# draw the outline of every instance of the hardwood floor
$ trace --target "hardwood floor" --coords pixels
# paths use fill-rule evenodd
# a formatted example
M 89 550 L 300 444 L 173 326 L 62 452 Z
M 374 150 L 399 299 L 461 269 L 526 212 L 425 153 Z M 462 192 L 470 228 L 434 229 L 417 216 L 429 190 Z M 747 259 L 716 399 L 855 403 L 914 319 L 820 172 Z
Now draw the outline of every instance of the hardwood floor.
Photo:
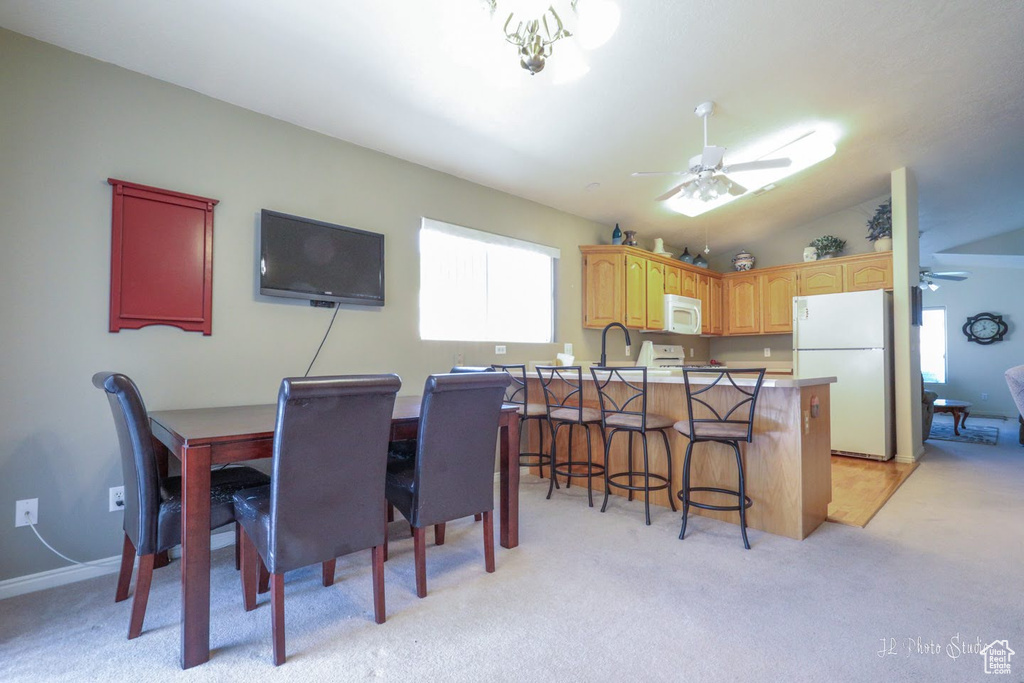
M 918 463 L 902 464 L 893 460 L 882 462 L 851 457 L 832 455 L 832 500 L 828 508 L 828 521 L 853 526 L 864 527 L 917 467 Z

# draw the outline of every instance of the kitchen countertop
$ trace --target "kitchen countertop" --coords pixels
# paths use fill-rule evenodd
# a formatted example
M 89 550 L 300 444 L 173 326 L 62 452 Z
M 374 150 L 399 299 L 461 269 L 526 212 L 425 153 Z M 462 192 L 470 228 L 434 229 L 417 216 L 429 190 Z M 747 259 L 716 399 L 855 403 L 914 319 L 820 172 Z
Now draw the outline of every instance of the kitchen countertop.
M 776 373 L 766 373 L 761 388 L 797 388 L 830 384 L 837 382 L 837 378 L 833 376 L 817 377 L 794 377 L 790 374 Z M 652 374 L 649 370 L 647 379 L 649 384 L 685 384 L 681 371 L 667 375 L 657 371 Z M 718 376 L 690 376 L 690 384 L 711 384 Z M 754 386 L 755 382 L 752 378 L 744 377 L 739 377 L 734 379 L 738 386 Z M 728 384 L 728 380 L 723 377 L 722 381 Z M 629 372 L 628 368 L 623 372 Z M 638 379 L 640 374 L 636 372 Z

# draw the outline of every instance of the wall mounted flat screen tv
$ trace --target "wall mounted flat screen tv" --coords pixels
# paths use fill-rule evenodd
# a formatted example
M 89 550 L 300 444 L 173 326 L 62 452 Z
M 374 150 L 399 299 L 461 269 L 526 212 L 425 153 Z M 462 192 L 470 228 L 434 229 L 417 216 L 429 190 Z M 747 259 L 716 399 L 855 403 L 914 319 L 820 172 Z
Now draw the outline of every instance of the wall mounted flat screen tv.
M 260 245 L 260 293 L 265 295 L 372 306 L 384 306 L 384 235 L 263 209 L 261 214 Z

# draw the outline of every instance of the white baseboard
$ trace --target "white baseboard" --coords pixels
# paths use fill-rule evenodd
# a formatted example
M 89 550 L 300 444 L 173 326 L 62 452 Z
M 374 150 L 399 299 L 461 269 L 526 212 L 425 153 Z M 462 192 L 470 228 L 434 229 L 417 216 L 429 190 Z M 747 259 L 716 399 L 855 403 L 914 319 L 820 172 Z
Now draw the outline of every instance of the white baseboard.
M 121 559 L 119 555 L 90 562 L 88 565 L 73 565 L 6 580 L 0 582 L 0 600 L 20 595 L 78 582 L 118 572 Z M 233 530 L 212 534 L 211 539 L 211 549 L 215 550 L 235 544 Z M 180 558 L 180 545 L 169 551 L 172 558 Z

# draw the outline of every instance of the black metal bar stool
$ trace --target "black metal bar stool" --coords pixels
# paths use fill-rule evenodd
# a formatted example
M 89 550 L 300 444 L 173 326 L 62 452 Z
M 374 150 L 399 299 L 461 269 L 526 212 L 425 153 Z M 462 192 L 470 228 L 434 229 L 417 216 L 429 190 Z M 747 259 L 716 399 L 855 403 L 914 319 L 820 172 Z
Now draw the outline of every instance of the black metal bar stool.
M 592 455 L 590 425 L 600 426 L 601 417 L 600 410 L 583 406 L 582 371 L 581 366 L 537 366 L 536 370 L 544 393 L 548 420 L 551 433 L 550 469 L 549 500 L 554 489 L 558 487 L 556 475 L 566 476 L 566 487 L 570 488 L 572 478 L 587 477 L 588 505 L 593 508 L 592 477 L 605 474 L 605 465 L 593 462 Z M 582 426 L 587 438 L 587 460 L 573 460 L 572 440 L 574 427 Z M 555 453 L 559 428 L 567 425 L 569 429 L 567 461 L 558 462 Z
M 764 378 L 765 368 L 756 369 L 702 370 L 683 370 L 687 397 L 688 419 L 675 423 L 674 428 L 689 439 L 684 462 L 683 484 L 678 496 L 683 504 L 682 524 L 679 538 L 684 539 L 689 507 L 720 511 L 738 511 L 744 547 L 750 549 L 746 528 L 745 512 L 754 502 L 746 495 L 742 453 L 738 445 L 741 441 L 750 443 L 752 439 L 753 420 L 756 401 Z M 715 442 L 729 446 L 734 450 L 738 472 L 738 491 L 713 487 L 690 487 L 690 468 L 693 445 L 701 442 Z M 716 505 L 693 501 L 691 495 L 694 491 L 719 493 L 735 496 L 739 502 L 735 505 Z M 732 418 L 739 410 L 744 419 Z M 691 385 L 691 379 L 697 380 L 698 390 Z M 717 386 L 718 392 L 706 394 Z
M 520 450 L 520 466 L 539 467 L 539 477 L 544 478 L 544 464 L 552 461 L 549 453 L 545 452 L 544 443 L 545 426 L 550 429 L 547 413 L 547 407 L 545 403 L 531 403 L 525 364 L 517 364 L 505 365 L 495 364 L 491 366 L 497 371 L 504 371 L 510 376 L 511 382 L 506 391 L 504 402 L 519 405 L 519 414 L 521 418 L 519 423 L 520 443 L 523 444 L 523 434 L 524 428 L 530 420 L 537 421 L 539 433 L 539 452 L 525 452 Z
M 647 367 L 590 367 L 600 400 L 603 431 L 611 430 L 606 437 L 605 462 L 607 466 L 612 441 L 617 433 L 624 432 L 628 435 L 628 468 L 625 472 L 605 473 L 605 496 L 601 512 L 606 510 L 611 486 L 628 491 L 628 499 L 632 501 L 634 492 L 643 491 L 645 495 L 645 510 L 646 524 L 651 525 L 649 500 L 651 491 L 667 490 L 671 510 L 676 511 L 671 489 L 672 471 L 672 454 L 666 430 L 672 428 L 674 420 L 668 417 L 647 412 Z M 667 460 L 667 475 L 651 473 L 648 454 L 647 431 L 660 431 L 664 443 Z M 635 470 L 633 456 L 633 434 L 640 434 L 642 443 L 644 462 L 642 471 Z M 634 478 L 643 476 L 643 486 L 633 484 Z M 651 479 L 660 482 L 652 486 Z M 636 382 L 638 378 L 642 381 L 638 386 Z

